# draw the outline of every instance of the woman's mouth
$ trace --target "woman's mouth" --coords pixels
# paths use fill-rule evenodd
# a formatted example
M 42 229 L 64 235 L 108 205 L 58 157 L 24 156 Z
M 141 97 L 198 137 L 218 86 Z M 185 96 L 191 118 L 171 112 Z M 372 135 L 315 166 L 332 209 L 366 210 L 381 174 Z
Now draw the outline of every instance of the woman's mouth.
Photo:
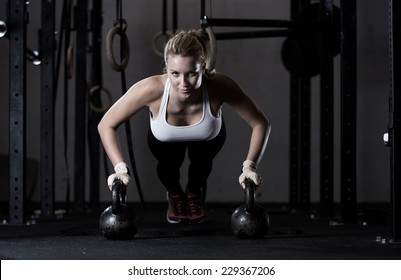
M 180 91 L 186 93 L 190 92 L 190 88 L 181 88 Z

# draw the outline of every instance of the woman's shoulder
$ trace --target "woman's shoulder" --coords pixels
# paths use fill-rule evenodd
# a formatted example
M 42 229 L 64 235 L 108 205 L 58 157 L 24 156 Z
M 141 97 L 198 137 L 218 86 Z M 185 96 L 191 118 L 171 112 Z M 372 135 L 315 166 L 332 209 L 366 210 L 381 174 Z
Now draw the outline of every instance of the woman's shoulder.
M 157 102 L 162 99 L 165 83 L 165 79 L 163 75 L 154 75 L 156 76 L 151 76 L 138 81 L 133 85 L 131 87 L 124 96 L 125 100 L 128 102 L 134 102 L 138 104 L 142 104 L 144 106 L 149 106 L 155 102 Z
M 155 75 L 143 79 L 134 84 L 133 88 L 135 88 L 135 92 L 140 92 L 141 94 L 150 98 L 156 98 L 162 95 L 165 87 L 166 79 L 164 75 Z
M 233 79 L 229 76 L 223 73 L 217 73 L 216 71 L 214 79 L 208 81 L 208 90 L 209 94 L 212 100 L 217 100 L 221 103 L 229 103 L 233 104 L 235 102 L 240 102 L 243 100 L 245 93 L 238 83 Z
M 166 80 L 166 79 L 165 75 L 153 75 L 155 76 L 150 76 L 141 80 L 137 82 L 137 86 L 149 90 L 154 91 L 158 91 L 162 90 L 163 91 L 165 86 Z
M 225 74 L 220 72 L 215 72 L 215 73 L 212 79 L 207 79 L 208 88 L 213 91 L 223 91 L 232 90 L 238 87 L 238 85 L 232 78 Z
M 235 85 L 236 83 L 231 77 L 224 73 L 219 72 L 215 72 L 213 76 L 213 78 L 208 79 L 208 82 L 217 86 L 226 86 Z

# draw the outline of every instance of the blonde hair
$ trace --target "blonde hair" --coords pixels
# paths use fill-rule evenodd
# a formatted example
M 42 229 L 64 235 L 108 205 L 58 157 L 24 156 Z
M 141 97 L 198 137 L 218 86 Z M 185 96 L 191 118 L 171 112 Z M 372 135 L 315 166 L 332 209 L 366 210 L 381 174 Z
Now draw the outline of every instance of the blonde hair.
M 176 33 L 166 44 L 164 50 L 164 60 L 166 67 L 168 62 L 168 55 L 177 55 L 194 57 L 205 69 L 205 74 L 207 77 L 211 77 L 215 69 L 210 69 L 210 65 L 209 60 L 210 60 L 208 48 L 206 42 L 202 36 L 201 30 L 190 30 L 186 31 L 182 30 L 176 31 Z

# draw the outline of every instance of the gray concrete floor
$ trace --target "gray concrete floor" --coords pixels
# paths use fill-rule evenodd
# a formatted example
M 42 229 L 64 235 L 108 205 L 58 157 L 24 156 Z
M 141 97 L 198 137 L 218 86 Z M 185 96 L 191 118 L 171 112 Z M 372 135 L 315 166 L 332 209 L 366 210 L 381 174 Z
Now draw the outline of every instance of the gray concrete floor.
M 107 240 L 98 232 L 98 221 L 99 213 L 69 214 L 61 218 L 48 221 L 37 220 L 33 225 L 14 225 L 6 224 L 0 225 L 0 257 L 3 261 L 7 259 L 26 260 L 95 260 L 99 259 L 120 260 L 153 260 L 157 259 L 206 260 L 215 259 L 240 260 L 291 260 L 296 259 L 312 260 L 319 259 L 328 260 L 371 259 L 375 260 L 390 259 L 401 259 L 401 243 L 377 242 L 377 236 L 389 238 L 389 226 L 385 223 L 375 220 L 366 223 L 363 218 L 357 224 L 344 224 L 328 219 L 321 219 L 307 212 L 290 213 L 283 208 L 270 208 L 266 205 L 270 218 L 270 231 L 263 239 L 251 240 L 241 240 L 232 235 L 230 225 L 230 216 L 236 205 L 208 205 L 208 218 L 205 223 L 197 225 L 169 225 L 165 220 L 166 204 L 150 204 L 145 212 L 140 205 L 135 205 L 138 231 L 132 240 L 117 241 Z

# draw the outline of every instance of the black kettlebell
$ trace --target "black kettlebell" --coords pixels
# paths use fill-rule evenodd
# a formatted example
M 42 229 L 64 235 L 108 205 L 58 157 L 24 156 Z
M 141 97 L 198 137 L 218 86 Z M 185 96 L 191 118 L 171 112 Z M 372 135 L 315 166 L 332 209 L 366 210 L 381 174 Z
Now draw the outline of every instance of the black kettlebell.
M 132 239 L 137 232 L 136 223 L 136 214 L 134 210 L 125 204 L 126 191 L 126 187 L 121 180 L 114 180 L 112 187 L 112 205 L 110 206 L 101 213 L 99 220 L 99 226 L 101 234 L 107 239 L 114 240 L 123 240 Z
M 250 239 L 263 238 L 267 233 L 269 229 L 269 217 L 266 209 L 259 205 L 255 204 L 255 191 L 256 187 L 254 183 L 250 180 L 245 180 L 245 203 L 236 209 L 233 213 L 231 217 L 231 227 L 233 234 L 237 237 L 241 239 Z

